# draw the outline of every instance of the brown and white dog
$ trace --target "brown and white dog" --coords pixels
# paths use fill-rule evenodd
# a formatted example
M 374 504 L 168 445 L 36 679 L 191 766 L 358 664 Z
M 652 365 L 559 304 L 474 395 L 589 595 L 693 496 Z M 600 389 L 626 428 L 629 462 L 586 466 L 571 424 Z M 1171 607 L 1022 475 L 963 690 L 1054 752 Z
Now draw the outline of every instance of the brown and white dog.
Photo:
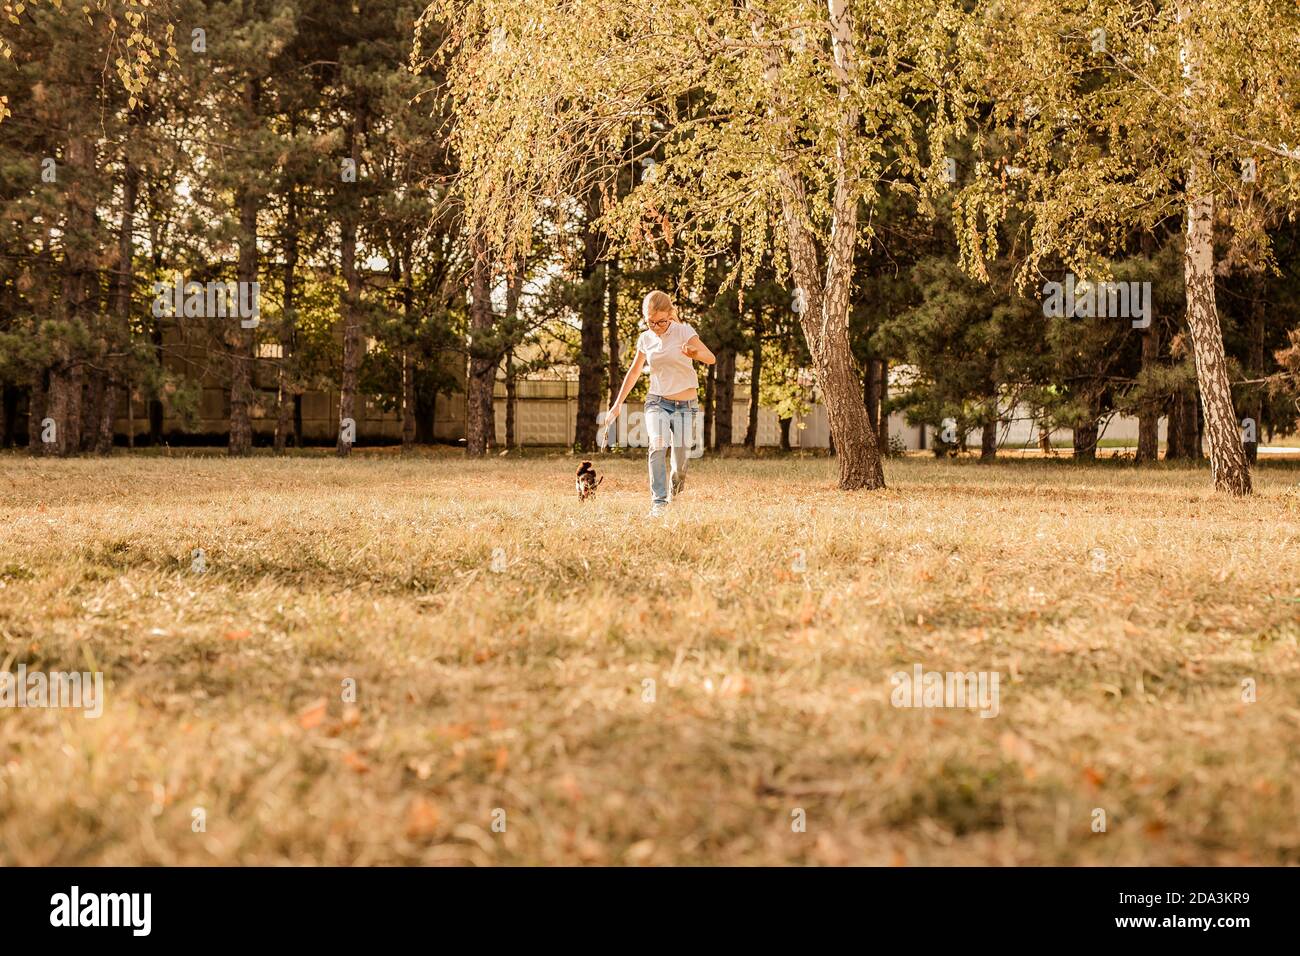
M 603 482 L 603 478 L 598 478 L 590 460 L 583 460 L 577 470 L 576 477 L 576 488 L 579 501 L 584 501 L 593 496 L 600 483 Z

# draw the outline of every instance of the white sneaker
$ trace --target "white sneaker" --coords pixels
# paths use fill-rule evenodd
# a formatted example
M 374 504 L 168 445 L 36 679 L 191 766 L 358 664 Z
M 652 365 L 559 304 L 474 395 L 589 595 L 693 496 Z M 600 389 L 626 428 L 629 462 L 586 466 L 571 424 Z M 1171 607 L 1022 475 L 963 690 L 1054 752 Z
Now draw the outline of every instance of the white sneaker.
M 653 503 L 647 516 L 652 519 L 663 517 L 666 513 L 668 507 L 664 504 L 658 503 Z

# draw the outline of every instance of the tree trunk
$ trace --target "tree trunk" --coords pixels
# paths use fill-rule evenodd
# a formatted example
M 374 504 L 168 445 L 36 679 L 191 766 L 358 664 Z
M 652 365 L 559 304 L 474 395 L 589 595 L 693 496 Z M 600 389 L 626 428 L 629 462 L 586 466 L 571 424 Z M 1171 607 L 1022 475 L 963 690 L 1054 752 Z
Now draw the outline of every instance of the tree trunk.
M 1197 163 L 1188 173 L 1189 208 L 1185 263 L 1188 323 L 1191 333 L 1215 490 L 1239 497 L 1251 493 L 1251 478 L 1240 435 L 1240 426 L 1234 409 L 1217 309 L 1213 263 L 1212 233 L 1214 201 Z
M 52 366 L 50 373 L 47 417 L 55 423 L 53 441 L 44 444 L 45 454 L 63 457 L 74 455 L 79 449 L 81 422 L 81 397 L 82 388 L 81 367 L 67 353 L 68 345 L 60 345 L 64 356 Z
M 485 455 L 489 442 L 489 435 L 496 425 L 486 412 L 490 407 L 494 378 L 495 363 L 492 353 L 493 316 L 490 298 L 490 278 L 491 268 L 487 246 L 481 237 L 475 237 L 472 250 L 469 363 L 466 391 L 467 412 L 466 419 L 466 451 L 468 456 L 477 457 Z
M 1206 430 L 1204 408 L 1199 404 L 1194 404 L 1193 409 L 1195 428 L 1192 450 L 1194 459 L 1199 461 L 1205 458 L 1204 450 L 1206 442 Z
M 408 455 L 414 451 L 416 440 L 416 399 L 414 382 L 415 378 L 414 360 L 410 349 L 403 349 L 401 357 L 401 454 Z
M 1196 426 L 1196 396 L 1177 393 L 1170 399 L 1167 434 L 1166 460 L 1191 460 L 1199 457 L 1195 449 L 1197 443 Z
M 587 452 L 596 449 L 597 417 L 601 409 L 602 381 L 608 374 L 607 362 L 603 358 L 603 325 L 607 320 L 604 291 L 604 273 L 600 259 L 602 237 L 592 222 L 599 214 L 599 203 L 593 192 L 587 203 L 587 219 L 583 231 L 583 266 L 579 308 L 581 318 L 577 414 L 575 429 L 575 444 L 580 451 Z
M 1208 153 L 1199 133 L 1193 131 L 1191 156 L 1186 179 L 1187 226 L 1184 261 L 1187 314 L 1204 414 L 1215 490 L 1241 497 L 1251 492 L 1251 478 L 1240 436 L 1240 426 L 1234 409 L 1217 309 L 1214 270 L 1213 225 L 1215 203 Z M 1186 83 L 1185 93 L 1194 101 L 1204 95 L 1198 64 L 1199 49 L 1187 27 L 1181 40 Z M 1180 21 L 1187 21 L 1186 0 L 1180 6 Z
M 790 440 L 790 434 L 792 418 L 779 418 L 780 438 L 780 447 L 783 452 L 790 452 L 792 448 Z
M 48 414 L 48 393 L 49 369 L 41 368 L 33 374 L 29 395 L 28 418 L 28 450 L 33 455 L 48 454 L 52 453 L 43 440 L 43 423 Z
M 226 339 L 230 352 L 231 366 L 229 455 L 235 457 L 246 456 L 251 453 L 252 443 L 251 413 L 254 333 L 252 328 L 244 328 L 243 319 L 226 318 Z M 237 190 L 240 225 L 237 279 L 246 288 L 257 281 L 258 257 L 256 244 L 259 197 L 251 182 L 252 172 L 246 169 L 245 180 Z M 260 81 L 250 78 L 245 84 L 244 105 L 250 125 L 258 118 L 260 105 Z M 242 300 L 244 295 L 242 291 L 236 294 Z
M 127 446 L 129 450 L 134 450 L 135 444 L 135 398 L 133 385 L 129 377 L 123 389 L 127 416 Z
M 879 386 L 880 400 L 876 430 L 878 445 L 882 452 L 888 449 L 889 437 L 889 415 L 885 407 L 889 396 L 889 361 L 886 357 L 879 360 Z
M 878 424 L 880 416 L 880 405 L 881 401 L 880 386 L 880 366 L 876 359 L 868 359 L 866 363 L 866 372 L 863 390 L 863 398 L 867 411 L 868 422 L 876 431 L 879 440 Z
M 94 452 L 99 455 L 106 456 L 111 454 L 115 432 L 115 424 L 117 413 L 124 391 L 122 387 L 109 380 L 106 384 L 98 425 L 98 432 Z
M 118 236 L 117 267 L 114 273 L 111 298 L 111 309 L 116 321 L 114 332 L 123 347 L 130 341 L 131 306 L 134 283 L 134 254 L 133 237 L 139 192 L 140 173 L 128 155 L 124 161 L 122 214 Z M 123 382 L 108 372 L 104 377 L 93 451 L 104 456 L 111 453 L 114 437 L 116 414 L 124 393 Z
M 860 173 L 849 158 L 850 142 L 859 136 L 859 112 L 854 103 L 849 76 L 855 68 L 851 46 L 853 33 L 848 0 L 828 0 L 829 30 L 840 106 L 838 113 L 825 119 L 839 140 L 834 165 L 835 186 L 831 209 L 832 221 L 823 270 L 810 223 L 809 205 L 803 182 L 788 165 L 779 167 L 778 186 L 792 270 L 804 305 L 799 317 L 823 394 L 839 468 L 839 487 L 846 490 L 883 488 L 885 484 L 877 436 L 861 397 L 861 376 L 855 367 L 848 334 L 849 293 L 851 288 L 858 205 L 856 186 Z M 764 42 L 761 19 L 754 17 L 751 23 L 766 57 L 766 78 L 773 92 L 773 112 L 779 114 L 784 103 L 777 81 L 781 70 L 774 48 Z
M 1157 461 L 1159 456 L 1159 407 L 1154 401 L 1148 401 L 1143 404 L 1138 417 L 1139 431 L 1136 455 L 1136 462 L 1141 463 Z M 1141 361 L 1142 371 L 1148 375 L 1153 375 L 1158 364 L 1160 343 L 1158 326 L 1151 324 L 1143 332 L 1142 338 Z
M 980 461 L 991 462 L 996 459 L 998 444 L 998 431 L 1000 423 L 1000 385 L 996 372 L 990 374 L 988 386 L 989 391 L 985 398 L 981 426 L 981 442 Z
M 506 395 L 505 418 L 505 444 L 507 449 L 513 449 L 517 447 L 516 427 L 516 395 L 517 389 L 514 359 L 514 348 L 507 351 L 505 362 L 506 363 L 505 384 Z
M 161 399 L 154 397 L 148 400 L 147 411 L 149 428 L 148 437 L 148 445 L 152 447 L 161 446 L 164 440 L 165 409 Z M 157 349 L 161 352 L 161 343 Z
M 277 409 L 273 451 L 278 455 L 284 454 L 292 426 L 295 392 L 290 376 L 290 364 L 294 345 L 296 322 L 296 272 L 299 256 L 298 204 L 295 184 L 290 181 L 286 199 L 285 238 L 285 258 L 282 275 L 283 289 L 283 304 L 279 331 L 280 355 L 277 371 Z
M 418 444 L 433 444 L 435 440 L 436 393 L 430 396 L 420 388 L 420 382 L 418 377 L 415 384 L 416 424 L 416 440 Z
M 618 303 L 620 271 L 619 260 L 615 257 L 607 265 L 606 295 L 607 301 L 607 314 L 606 331 L 608 355 L 608 381 L 609 401 L 611 405 L 617 397 L 623 374 L 619 355 Z
M 161 400 L 156 394 L 149 397 L 146 404 L 146 413 L 148 424 L 147 444 L 152 448 L 162 445 L 165 420 L 165 410 Z M 165 367 L 164 347 L 164 337 L 161 319 L 153 319 L 149 328 L 150 340 L 154 361 L 160 371 Z
M 342 182 L 342 188 L 351 187 L 351 195 L 345 203 L 341 227 L 341 267 L 345 285 L 340 302 L 343 324 L 343 363 L 340 384 L 339 431 L 336 440 L 336 456 L 347 458 L 357 437 L 357 402 L 358 380 L 363 351 L 361 320 L 361 284 L 356 258 L 359 213 L 356 183 Z M 345 145 L 354 169 L 359 169 L 360 130 L 362 125 L 362 110 L 357 108 L 347 128 Z
M 85 385 L 83 389 L 82 422 L 79 451 L 84 454 L 96 453 L 107 388 L 107 371 L 92 367 L 85 376 Z M 107 343 L 103 341 L 106 350 Z
M 1098 422 L 1095 418 L 1085 422 L 1076 424 L 1073 428 L 1073 451 L 1075 460 L 1095 460 L 1097 455 L 1098 429 Z
M 85 428 L 85 387 L 86 367 L 82 361 L 77 361 L 69 370 L 65 380 L 67 393 L 66 429 L 61 429 L 61 437 L 62 455 L 74 455 L 80 452 L 83 432 Z
M 716 447 L 720 450 L 733 443 L 733 425 L 735 386 L 736 349 L 730 345 L 719 350 L 717 356 L 715 381 L 716 382 L 715 418 Z
M 1248 377 L 1253 380 L 1263 379 L 1265 372 L 1265 306 L 1264 295 L 1266 284 L 1263 274 L 1253 276 L 1251 310 L 1248 332 L 1249 338 Z M 1245 455 L 1251 466 L 1257 464 L 1258 456 L 1259 438 L 1263 428 L 1264 388 L 1262 384 L 1248 385 L 1244 406 L 1249 425 L 1243 424 L 1254 440 L 1244 442 Z
M 66 450 L 68 430 L 68 409 L 69 371 L 65 360 L 61 359 L 50 368 L 46 419 L 41 420 L 43 426 L 47 420 L 52 423 L 53 429 L 51 440 L 45 441 L 45 434 L 41 435 L 44 453 L 48 456 L 60 456 L 68 454 Z
M 0 391 L 0 422 L 3 422 L 2 435 L 0 439 L 0 447 L 9 448 L 14 447 L 17 434 L 17 407 L 19 396 L 19 389 L 6 383 Z
M 854 363 L 848 336 L 848 297 L 852 264 L 852 229 L 847 227 L 831 240 L 827 267 L 828 289 L 824 297 L 818 288 L 807 297 L 808 306 L 800 317 L 827 410 L 831 436 L 839 466 L 839 486 L 845 490 L 884 488 L 883 471 L 875 428 L 861 399 L 861 376 Z M 817 282 L 817 273 L 810 268 L 816 263 L 810 235 L 805 234 L 800 240 L 791 242 L 792 255 L 804 263 L 794 269 L 797 279 L 805 290 Z
M 481 390 L 480 394 L 483 405 L 483 419 L 485 423 L 485 431 L 486 451 L 494 451 L 498 445 L 495 410 L 495 389 L 498 365 L 498 359 L 493 356 L 487 375 L 486 386 Z
M 63 314 L 70 327 L 86 327 L 98 305 L 92 299 L 92 290 L 96 283 L 94 257 L 95 212 L 89 179 L 95 164 L 94 146 L 73 122 L 74 128 L 66 143 L 65 165 L 68 182 L 66 189 L 66 212 L 63 226 L 64 264 L 62 287 Z M 64 457 L 78 453 L 82 444 L 82 413 L 85 364 L 78 345 L 65 340 L 57 344 L 57 361 L 53 364 L 49 387 L 50 416 L 56 423 L 56 439 L 46 450 Z
M 706 374 L 704 406 L 704 446 L 710 450 L 715 448 L 713 439 L 716 419 L 715 405 L 716 399 L 716 363 L 709 366 Z
M 1137 464 L 1159 461 L 1159 434 L 1160 402 L 1149 399 L 1142 403 L 1138 411 L 1138 442 L 1135 458 Z M 1141 352 L 1141 374 L 1144 381 L 1149 382 L 1156 374 L 1159 365 L 1160 351 L 1160 324 L 1149 323 L 1142 333 Z M 1142 255 L 1150 264 L 1159 248 L 1155 236 L 1149 229 L 1141 232 L 1140 241 Z
M 754 312 L 753 343 L 751 350 L 751 363 L 748 418 L 744 447 L 756 451 L 759 417 L 762 362 L 763 317 L 761 304 L 755 303 Z
M 492 387 L 486 391 L 487 402 L 485 413 L 490 424 L 488 431 L 489 446 L 496 444 L 496 423 L 494 393 L 497 367 L 503 350 L 506 360 L 504 423 L 506 431 L 505 446 L 507 450 L 515 447 L 516 385 L 517 376 L 514 364 L 515 347 L 522 337 L 519 320 L 519 307 L 527 266 L 524 256 L 517 256 L 506 280 L 505 301 L 505 312 L 502 318 L 501 337 L 505 344 L 504 350 L 498 343 L 497 351 L 493 358 Z M 599 383 L 597 379 L 596 390 L 599 405 Z
M 108 454 L 112 443 L 112 413 L 108 410 L 112 407 L 113 397 L 108 371 L 96 369 L 89 372 L 85 389 L 81 415 L 81 440 L 79 449 L 82 453 L 99 455 Z M 108 420 L 107 448 L 104 445 L 104 434 L 106 416 Z
M 988 462 L 996 459 L 998 444 L 998 433 L 999 419 L 997 411 L 997 398 L 991 398 L 982 425 L 981 447 L 980 460 Z
M 401 365 L 402 454 L 409 454 L 414 451 L 416 432 L 415 362 L 412 348 L 408 346 L 402 349 Z M 412 331 L 413 285 L 413 255 L 412 244 L 408 238 L 404 246 L 401 265 L 403 280 L 402 296 L 404 328 L 409 336 Z
M 152 273 L 156 277 L 163 274 L 164 223 L 156 215 L 157 203 L 151 202 L 147 205 L 150 240 Z M 146 400 L 146 414 L 148 425 L 147 445 L 154 446 L 161 445 L 164 425 L 164 409 L 160 399 L 154 394 Z M 165 365 L 163 346 L 164 339 L 162 319 L 153 317 L 150 310 L 148 322 L 148 332 L 154 360 L 159 373 L 163 372 Z M 129 422 L 128 437 L 128 447 L 134 448 L 135 439 L 133 386 L 128 381 L 126 390 Z M 157 181 L 149 180 L 151 194 L 157 187 Z

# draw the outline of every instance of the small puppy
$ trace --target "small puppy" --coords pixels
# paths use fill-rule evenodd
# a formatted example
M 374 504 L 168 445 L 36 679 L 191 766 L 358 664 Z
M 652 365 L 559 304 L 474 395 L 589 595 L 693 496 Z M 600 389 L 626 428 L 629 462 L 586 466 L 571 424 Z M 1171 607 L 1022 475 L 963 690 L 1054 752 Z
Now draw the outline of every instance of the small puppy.
M 598 478 L 590 460 L 583 460 L 577 470 L 576 477 L 576 488 L 579 501 L 585 501 L 594 494 L 604 477 Z

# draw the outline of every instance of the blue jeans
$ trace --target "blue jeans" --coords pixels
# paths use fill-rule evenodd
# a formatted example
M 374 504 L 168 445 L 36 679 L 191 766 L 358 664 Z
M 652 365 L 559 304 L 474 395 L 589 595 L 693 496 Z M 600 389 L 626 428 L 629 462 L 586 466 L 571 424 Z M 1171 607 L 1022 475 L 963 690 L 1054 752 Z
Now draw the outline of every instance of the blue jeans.
M 685 473 L 695 417 L 698 411 L 698 401 L 693 399 L 680 401 L 671 400 L 652 394 L 647 397 L 644 410 L 644 419 L 649 448 L 649 472 L 652 497 L 655 504 L 666 504 L 669 500 L 669 480 L 666 461 L 671 447 L 673 474 Z

